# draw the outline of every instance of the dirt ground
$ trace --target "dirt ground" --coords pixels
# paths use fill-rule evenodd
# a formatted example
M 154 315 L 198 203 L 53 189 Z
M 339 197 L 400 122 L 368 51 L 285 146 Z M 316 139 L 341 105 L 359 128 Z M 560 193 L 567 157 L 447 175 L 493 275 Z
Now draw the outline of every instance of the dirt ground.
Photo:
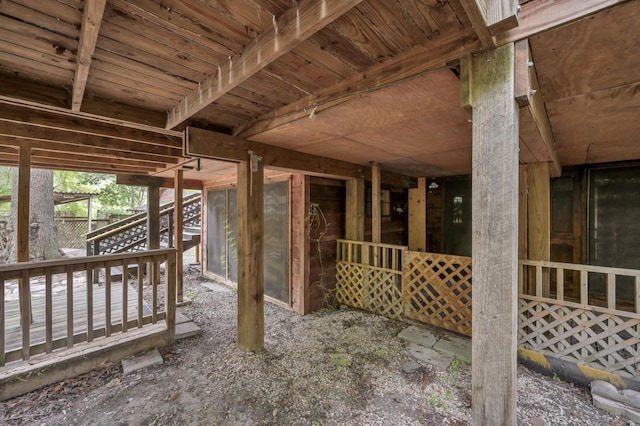
M 391 425 L 467 425 L 471 419 L 471 367 L 455 361 L 447 372 L 423 363 L 415 364 L 403 349 L 403 344 L 396 336 L 407 324 L 351 309 L 327 310 L 302 317 L 268 303 L 265 307 L 265 350 L 254 353 L 241 352 L 236 345 L 236 293 L 225 286 L 217 286 L 215 291 L 203 287 L 198 267 L 191 265 L 185 269 L 185 292 L 193 301 L 192 305 L 178 309 L 203 329 L 202 334 L 179 342 L 172 347 L 161 349 L 165 363 L 124 376 L 120 365 L 104 365 L 92 372 L 4 402 L 0 403 L 0 423 L 8 425 Z M 521 366 L 518 372 L 518 425 L 622 425 L 633 424 L 623 419 L 611 416 L 593 406 L 588 391 L 532 372 Z

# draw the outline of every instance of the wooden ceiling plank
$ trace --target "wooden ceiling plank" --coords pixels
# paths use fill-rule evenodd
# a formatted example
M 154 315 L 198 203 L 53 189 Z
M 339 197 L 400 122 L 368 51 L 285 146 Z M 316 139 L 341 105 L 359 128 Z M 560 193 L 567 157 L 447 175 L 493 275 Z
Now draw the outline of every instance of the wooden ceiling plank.
M 548 116 L 538 81 L 535 65 L 532 57 L 528 40 L 520 40 L 515 45 L 515 98 L 521 109 L 526 109 L 526 113 L 530 115 L 535 125 L 540 136 L 539 140 L 543 143 L 542 147 L 535 148 L 529 145 L 529 151 L 536 152 L 542 151 L 545 155 L 545 161 L 551 162 L 550 172 L 553 177 L 558 177 L 561 173 L 561 164 L 557 151 L 555 138 L 550 125 Z M 534 143 L 534 141 L 529 140 L 528 143 Z
M 488 49 L 496 47 L 497 45 L 494 35 L 498 34 L 518 26 L 518 9 L 516 5 L 517 2 L 512 0 L 450 0 L 458 10 L 463 9 L 482 43 L 484 48 Z
M 0 47 L 0 53 L 2 56 L 2 61 L 6 64 L 13 64 L 11 71 L 21 72 L 23 67 L 28 68 L 33 68 L 41 70 L 39 74 L 46 75 L 51 75 L 62 81 L 70 82 L 73 75 L 73 68 L 66 58 L 56 55 L 54 52 L 48 53 L 41 52 L 27 48 L 23 46 L 4 41 Z
M 628 1 L 630 0 L 564 0 L 560 2 L 553 0 L 540 0 L 528 2 L 522 5 L 519 15 L 519 25 L 512 29 L 504 32 L 497 35 L 497 45 L 502 45 L 524 39 L 547 30 L 576 21 L 603 10 Z
M 118 9 L 128 13 L 133 16 L 139 16 L 149 23 L 156 25 L 180 37 L 191 44 L 196 44 L 211 50 L 217 54 L 226 57 L 233 55 L 241 51 L 243 44 L 233 40 L 225 34 L 223 35 L 216 32 L 215 27 L 208 27 L 210 31 L 203 31 L 203 26 L 197 21 L 190 19 L 186 19 L 172 7 L 158 7 L 158 4 L 151 0 L 137 0 L 135 3 L 128 0 L 111 0 L 109 3 Z M 244 38 L 241 40 L 246 44 L 250 39 L 243 32 Z M 237 30 L 233 32 L 236 34 Z
M 85 0 L 79 42 L 76 63 L 75 75 L 73 84 L 72 97 L 72 111 L 80 111 L 80 109 L 86 86 L 93 55 L 101 26 L 106 0 Z
M 473 30 L 468 29 L 448 36 L 438 37 L 428 41 L 404 54 L 373 67 L 324 90 L 317 96 L 300 99 L 254 120 L 235 130 L 234 134 L 247 138 L 302 118 L 310 116 L 311 111 L 319 112 L 360 96 L 365 93 L 385 87 L 430 71 L 445 67 L 449 62 L 476 51 L 482 47 Z
M 278 147 L 262 143 L 247 140 L 232 136 L 196 128 L 188 127 L 186 131 L 185 148 L 185 155 L 189 156 L 236 162 L 249 160 L 249 150 L 262 157 L 261 161 L 265 167 L 277 168 L 302 171 L 308 174 L 345 179 L 346 178 L 371 178 L 371 171 L 370 167 Z M 411 187 L 416 185 L 415 179 L 402 175 L 386 172 L 383 176 L 383 183 L 398 187 Z
M 81 23 L 82 15 L 78 7 L 65 4 L 58 1 L 52 2 L 44 2 L 40 0 L 11 0 L 15 3 L 47 15 L 54 19 L 71 24 L 77 27 L 79 27 Z
M 2 1 L 2 14 L 3 14 L 27 23 L 36 24 L 40 27 L 59 34 L 62 34 L 68 37 L 77 39 L 79 36 L 79 25 L 80 14 L 78 11 L 78 23 L 72 23 L 68 22 L 38 11 L 39 7 L 44 3 L 56 4 L 59 2 L 43 2 L 36 0 L 39 6 L 32 8 L 10 1 Z
M 358 4 L 362 0 L 335 0 L 331 2 L 306 2 L 285 12 L 277 21 L 274 17 L 274 25 L 263 32 L 246 47 L 241 54 L 234 56 L 219 69 L 217 77 L 211 76 L 200 83 L 196 89 L 184 99 L 174 106 L 168 115 L 167 128 L 173 128 L 252 76 L 274 60 L 294 48 L 301 42 Z

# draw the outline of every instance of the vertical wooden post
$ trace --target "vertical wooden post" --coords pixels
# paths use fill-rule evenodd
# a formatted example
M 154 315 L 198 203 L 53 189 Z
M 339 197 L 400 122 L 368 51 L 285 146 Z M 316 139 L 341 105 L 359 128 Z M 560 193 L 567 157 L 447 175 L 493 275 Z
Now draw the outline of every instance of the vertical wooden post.
M 237 174 L 238 244 L 238 344 L 240 349 L 247 351 L 261 350 L 264 346 L 264 285 L 263 232 L 264 223 L 263 200 L 263 186 L 264 174 L 263 167 L 257 156 L 252 155 L 251 161 L 240 162 L 237 167 Z
M 176 315 L 176 279 L 177 273 L 175 272 L 176 264 L 176 254 L 173 253 L 168 255 L 166 265 L 166 280 L 165 303 L 165 307 L 166 315 L 165 320 L 167 331 L 167 344 L 170 345 L 174 343 L 175 339 Z
M 149 186 L 147 189 L 147 247 L 149 250 L 160 249 L 160 190 L 158 186 Z M 147 263 L 147 275 L 149 284 L 154 285 L 158 285 L 160 280 L 159 271 L 159 266 L 155 261 Z
M 528 192 L 527 169 L 527 164 L 519 165 L 519 195 L 518 218 L 518 239 L 519 243 L 518 250 L 518 259 L 529 259 L 528 254 Z M 533 283 L 532 279 L 529 279 L 529 267 L 519 267 L 519 293 L 529 294 L 533 294 L 534 288 L 529 288 L 529 282 Z
M 363 179 L 352 179 L 346 181 L 346 215 L 345 238 L 349 240 L 360 241 L 364 241 L 365 228 L 364 224 L 365 198 L 365 183 Z
M 550 221 L 550 172 L 548 163 L 535 163 L 527 165 L 528 199 L 528 251 L 529 259 L 536 260 L 546 261 L 550 260 L 550 234 L 551 230 Z M 543 280 L 542 297 L 550 297 L 550 288 L 549 271 L 547 270 L 542 278 Z
M 174 175 L 174 244 L 176 251 L 176 292 L 177 303 L 183 303 L 183 169 L 176 169 Z
M 17 262 L 29 262 L 29 231 L 30 227 L 29 222 L 30 186 L 31 152 L 29 147 L 20 147 L 19 152 L 18 183 L 17 232 Z
M 16 228 L 17 262 L 29 262 L 29 235 L 30 231 L 29 220 L 30 185 L 31 152 L 29 147 L 20 147 L 19 152 L 18 182 L 18 198 L 17 203 Z M 22 337 L 23 359 L 28 359 L 30 354 L 30 326 L 32 318 L 31 307 L 30 276 L 26 273 L 22 273 L 22 277 L 19 281 L 19 293 L 20 315 L 22 330 Z
M 372 243 L 381 243 L 381 188 L 380 181 L 381 183 L 379 163 L 373 162 L 371 163 L 372 169 L 371 171 L 372 175 Z
M 409 250 L 416 251 L 426 251 L 427 243 L 426 220 L 427 222 L 427 202 L 426 198 L 427 190 L 426 177 L 418 178 L 418 187 L 409 189 L 409 202 L 408 206 L 409 212 Z
M 516 425 L 517 317 L 518 194 L 519 129 L 518 110 L 514 96 L 514 47 L 512 43 L 473 57 L 471 65 L 470 86 L 473 111 L 473 243 L 473 274 L 472 393 L 472 419 L 474 425 Z

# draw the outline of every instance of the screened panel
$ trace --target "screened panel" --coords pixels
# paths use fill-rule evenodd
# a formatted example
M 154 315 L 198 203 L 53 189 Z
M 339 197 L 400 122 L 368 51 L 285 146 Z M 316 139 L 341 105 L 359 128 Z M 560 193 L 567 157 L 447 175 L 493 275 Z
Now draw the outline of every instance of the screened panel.
M 289 187 L 289 181 L 285 181 L 265 185 L 264 192 L 264 272 L 265 294 L 285 303 L 289 302 Z
M 237 283 L 238 268 L 237 263 L 237 189 L 229 189 L 227 194 L 228 198 L 228 219 L 226 227 L 228 262 L 229 278 L 230 280 Z
M 640 269 L 640 251 L 638 247 L 640 240 L 640 166 L 598 169 L 591 170 L 589 176 L 589 258 L 590 264 L 596 265 L 636 269 Z M 600 274 L 590 274 L 589 281 L 590 291 L 604 294 L 606 287 L 606 278 Z M 620 276 L 617 284 L 619 297 L 632 298 L 634 294 L 632 279 L 623 280 Z
M 472 220 L 471 210 L 472 204 L 471 179 L 459 179 L 444 181 L 444 204 L 443 227 L 443 253 L 464 256 L 471 256 L 472 246 Z
M 213 273 L 222 277 L 226 277 L 226 272 L 225 261 L 226 255 L 225 251 L 226 237 L 225 233 L 226 211 L 226 195 L 224 190 L 219 190 L 215 191 L 207 191 L 207 245 L 207 271 Z

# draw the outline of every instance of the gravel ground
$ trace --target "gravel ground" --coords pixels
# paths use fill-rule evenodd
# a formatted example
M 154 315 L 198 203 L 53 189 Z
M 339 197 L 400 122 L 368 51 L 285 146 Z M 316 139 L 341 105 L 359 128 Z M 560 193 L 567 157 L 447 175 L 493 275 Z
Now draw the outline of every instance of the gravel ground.
M 222 286 L 215 292 L 200 285 L 205 281 L 195 266 L 187 266 L 185 273 L 185 293 L 194 300 L 192 305 L 178 309 L 202 328 L 202 334 L 179 342 L 172 347 L 161 349 L 165 363 L 124 376 L 119 365 L 104 365 L 92 372 L 0 404 L 0 423 L 10 425 L 395 425 L 467 425 L 471 419 L 471 367 L 457 362 L 447 371 L 421 363 L 410 373 L 403 370 L 411 359 L 403 349 L 403 343 L 396 336 L 407 324 L 351 309 L 326 310 L 302 317 L 268 303 L 265 307 L 265 350 L 254 353 L 241 352 L 236 345 L 236 293 Z M 532 372 L 521 366 L 518 372 L 518 425 L 620 425 L 633 424 L 623 419 L 611 416 L 593 406 L 588 391 Z

